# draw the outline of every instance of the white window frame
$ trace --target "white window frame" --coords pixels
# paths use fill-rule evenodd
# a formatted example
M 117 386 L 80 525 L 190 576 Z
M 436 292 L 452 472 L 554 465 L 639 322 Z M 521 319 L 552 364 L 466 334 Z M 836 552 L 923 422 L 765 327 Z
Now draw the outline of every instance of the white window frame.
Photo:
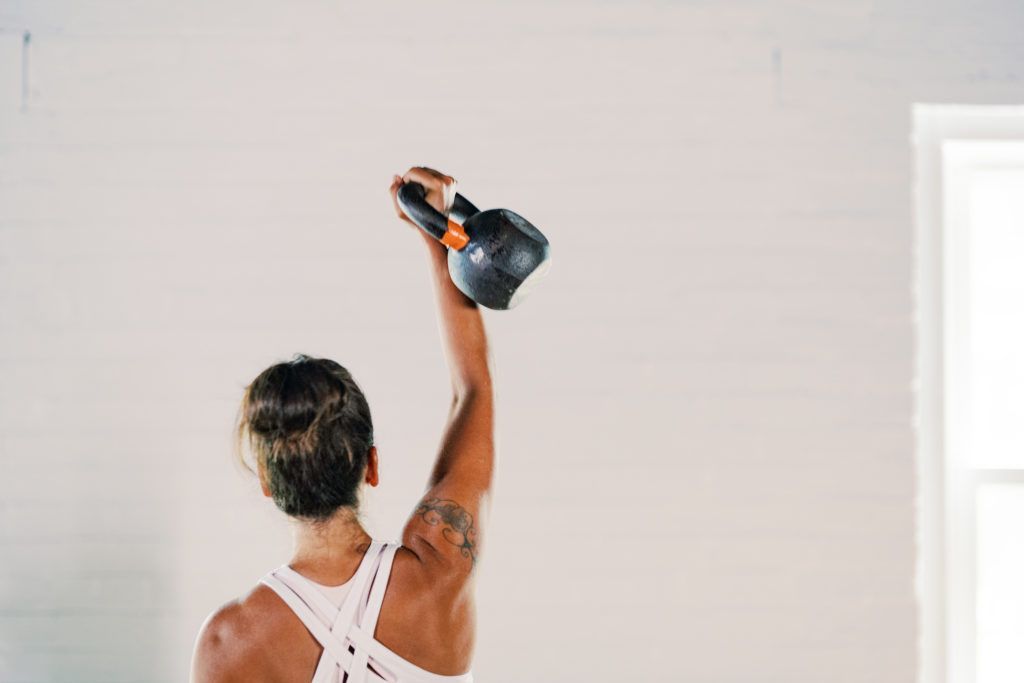
M 957 361 L 963 348 L 963 288 L 967 253 L 954 242 L 964 235 L 966 200 L 957 194 L 965 187 L 964 176 L 979 170 L 1024 162 L 1024 106 L 916 105 L 913 110 L 915 241 L 915 307 L 916 313 L 915 422 L 918 483 L 916 592 L 919 606 L 919 683 L 975 683 L 975 494 L 978 484 L 994 481 L 1024 481 L 1021 470 L 969 469 L 959 447 L 963 434 L 943 416 L 955 406 L 964 363 Z

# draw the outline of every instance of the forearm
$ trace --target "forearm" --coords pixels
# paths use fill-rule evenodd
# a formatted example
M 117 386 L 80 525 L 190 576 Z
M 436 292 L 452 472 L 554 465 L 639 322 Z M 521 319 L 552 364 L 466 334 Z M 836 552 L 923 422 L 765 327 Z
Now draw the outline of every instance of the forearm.
M 452 282 L 447 267 L 447 249 L 428 237 L 429 266 L 437 304 L 438 319 L 443 346 L 452 378 L 453 398 L 439 451 L 428 484 L 431 494 L 446 499 L 446 504 L 454 504 L 477 522 L 476 532 L 483 528 L 481 518 L 494 473 L 494 403 L 487 339 L 480 310 L 477 304 L 463 294 Z
M 447 248 L 424 235 L 427 245 L 429 265 L 436 302 L 438 320 L 444 352 L 451 374 L 455 402 L 483 394 L 489 396 L 492 390 L 488 341 L 479 307 L 459 290 L 451 280 L 447 265 Z

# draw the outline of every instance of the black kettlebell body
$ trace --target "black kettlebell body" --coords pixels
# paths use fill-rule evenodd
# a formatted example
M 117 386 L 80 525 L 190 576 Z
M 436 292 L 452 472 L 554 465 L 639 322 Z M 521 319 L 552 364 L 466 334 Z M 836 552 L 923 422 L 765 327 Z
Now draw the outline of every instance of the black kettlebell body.
M 423 230 L 448 246 L 448 265 L 450 276 L 458 289 L 482 306 L 497 310 L 511 309 L 521 302 L 544 276 L 549 268 L 550 245 L 544 235 L 522 216 L 505 208 L 480 211 L 461 195 L 456 194 L 449 219 L 426 203 L 424 187 L 415 183 L 407 183 L 398 192 L 399 203 L 403 211 Z

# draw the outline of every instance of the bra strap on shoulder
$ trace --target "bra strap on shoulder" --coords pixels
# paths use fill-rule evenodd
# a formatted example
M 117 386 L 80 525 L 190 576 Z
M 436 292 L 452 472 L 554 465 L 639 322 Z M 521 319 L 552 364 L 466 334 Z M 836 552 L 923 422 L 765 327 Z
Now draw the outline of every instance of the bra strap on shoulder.
M 360 627 L 372 637 L 374 633 L 392 568 L 394 559 L 398 548 L 398 544 L 389 544 L 383 552 L 380 566 L 375 575 L 366 611 Z
M 338 611 L 333 627 L 335 628 L 347 626 L 355 621 L 359 605 L 364 594 L 366 585 L 371 578 L 376 561 L 385 544 L 378 541 L 372 541 L 363 558 L 353 578 L 349 592 Z
M 381 554 L 381 560 L 374 574 L 366 609 L 361 622 L 358 626 L 354 626 L 353 631 L 364 633 L 372 640 L 382 602 L 393 564 L 394 557 L 399 545 L 395 544 L 387 544 Z M 358 639 L 354 639 L 355 651 L 347 683 L 365 683 L 368 669 L 369 652 L 366 646 L 360 643 Z

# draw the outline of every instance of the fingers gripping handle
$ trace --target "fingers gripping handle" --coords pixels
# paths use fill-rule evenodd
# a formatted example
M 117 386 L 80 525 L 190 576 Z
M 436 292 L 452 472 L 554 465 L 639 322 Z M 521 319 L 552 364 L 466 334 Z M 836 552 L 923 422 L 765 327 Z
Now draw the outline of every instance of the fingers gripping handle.
M 411 182 L 407 182 L 398 189 L 397 197 L 400 208 L 413 222 L 425 232 L 440 241 L 447 231 L 447 218 L 441 213 L 427 203 L 426 198 L 426 191 L 422 184 Z
M 469 241 L 468 237 L 460 224 L 456 220 L 463 221 L 470 216 L 478 212 L 475 206 L 459 194 L 455 196 L 451 210 L 453 221 L 446 217 L 427 202 L 425 188 L 418 183 L 408 182 L 398 189 L 397 197 L 400 208 L 416 225 L 429 235 L 446 245 L 457 250 L 463 248 Z

